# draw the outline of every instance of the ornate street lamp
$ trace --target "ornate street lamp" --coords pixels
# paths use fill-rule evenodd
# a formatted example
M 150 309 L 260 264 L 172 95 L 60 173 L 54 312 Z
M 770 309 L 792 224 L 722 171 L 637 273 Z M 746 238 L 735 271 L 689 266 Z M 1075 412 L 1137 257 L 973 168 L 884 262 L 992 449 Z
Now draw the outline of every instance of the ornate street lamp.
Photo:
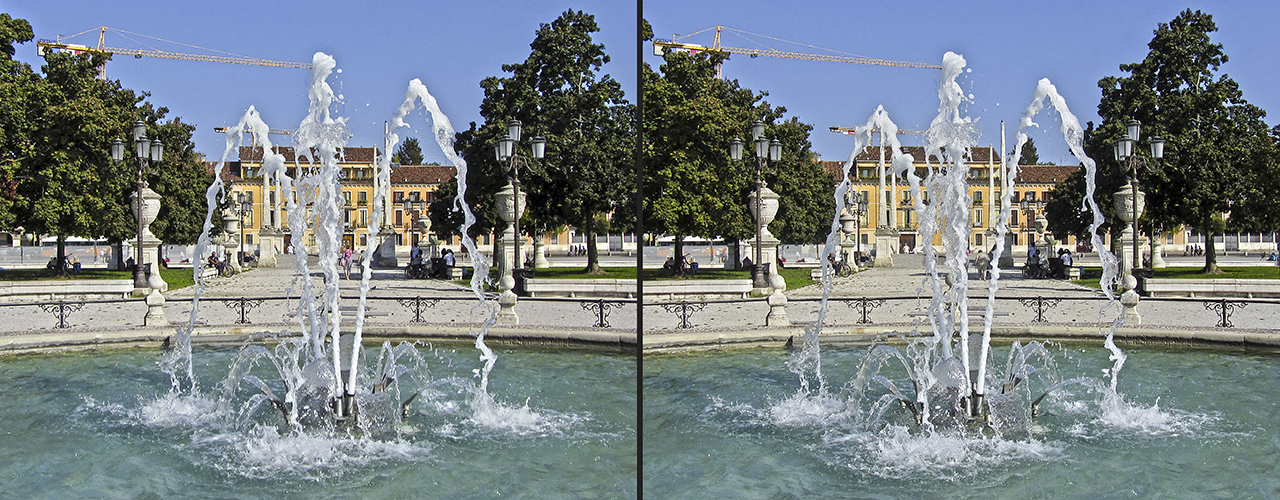
M 239 249 L 237 253 L 237 262 L 243 266 L 244 262 L 243 256 L 247 250 L 245 246 L 245 224 L 243 220 L 244 216 L 252 214 L 253 206 L 253 202 L 249 201 L 243 192 L 238 195 L 237 201 L 232 210 L 236 213 L 239 224 Z
M 137 173 L 134 200 L 135 215 L 138 223 L 137 232 L 137 247 L 135 251 L 134 290 L 149 288 L 143 264 L 143 238 L 147 230 L 146 226 L 153 220 L 159 209 L 158 197 L 148 187 L 143 175 L 155 172 L 163 156 L 163 144 L 158 140 L 148 141 L 146 135 L 146 123 L 140 120 L 133 124 L 133 137 L 137 160 Z M 118 138 L 113 141 L 111 149 L 112 158 L 116 161 L 124 161 L 124 143 Z M 152 204 L 147 202 L 148 197 L 155 199 L 156 203 Z
M 508 178 L 512 188 L 512 219 L 511 223 L 513 228 L 512 257 L 511 270 L 521 265 L 520 254 L 519 220 L 523 206 L 519 189 L 519 168 L 523 165 L 528 166 L 528 162 L 516 152 L 516 144 L 520 141 L 522 129 L 521 121 L 513 119 L 508 124 L 508 134 L 495 144 L 495 154 L 500 163 L 507 163 L 508 169 Z M 533 137 L 532 142 L 533 159 L 544 159 L 546 140 L 541 137 Z
M 768 190 L 762 177 L 764 170 L 768 167 L 775 167 L 781 156 L 781 142 L 777 139 L 770 140 L 764 137 L 765 125 L 763 121 L 758 120 L 753 123 L 751 130 L 752 140 L 755 147 L 756 171 L 756 188 L 754 204 L 756 224 L 755 267 L 753 274 L 753 287 L 758 290 L 766 289 L 770 286 L 764 275 L 764 268 L 762 246 L 763 234 L 767 232 L 767 224 L 772 220 L 772 216 L 764 212 L 763 199 L 767 193 L 776 199 L 776 195 L 772 191 Z M 732 161 L 741 161 L 743 141 L 735 137 L 730 143 L 730 156 Z
M 1133 248 L 1129 275 L 1125 279 L 1126 288 L 1133 289 L 1137 284 L 1142 264 L 1140 260 L 1140 238 L 1138 228 L 1138 222 L 1145 196 L 1138 189 L 1138 172 L 1140 168 L 1145 169 L 1150 168 L 1145 157 L 1134 153 L 1134 145 L 1140 140 L 1141 123 L 1135 119 L 1127 122 L 1127 134 L 1115 142 L 1113 146 L 1115 158 L 1121 165 L 1127 168 L 1130 182 L 1130 192 L 1126 195 L 1122 192 L 1116 194 L 1118 212 L 1124 213 L 1123 208 L 1130 208 L 1130 222 L 1133 233 Z M 1163 159 L 1164 141 L 1160 136 L 1154 136 L 1149 139 L 1151 156 L 1155 160 Z M 1123 207 L 1124 197 L 1129 199 L 1129 207 Z

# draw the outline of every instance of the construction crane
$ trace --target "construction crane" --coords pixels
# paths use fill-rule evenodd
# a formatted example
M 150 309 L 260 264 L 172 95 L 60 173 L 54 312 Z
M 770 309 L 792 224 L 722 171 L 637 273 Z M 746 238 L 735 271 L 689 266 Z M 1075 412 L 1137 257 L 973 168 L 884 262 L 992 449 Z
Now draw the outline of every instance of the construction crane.
M 151 57 L 186 60 L 290 68 L 311 69 L 311 63 L 286 62 L 262 59 L 223 52 L 224 56 L 192 54 L 166 51 L 153 48 L 147 50 L 109 47 L 105 46 L 105 35 L 109 30 L 127 38 L 132 35 L 209 51 L 222 52 L 198 46 L 176 42 L 108 27 L 100 26 L 98 41 L 96 48 L 80 44 L 66 43 L 60 34 L 55 40 L 42 39 L 37 42 L 37 55 L 43 56 L 47 50 L 56 50 L 67 51 L 78 54 L 82 52 L 94 52 L 127 55 L 131 55 L 136 58 Z M 64 38 L 69 39 L 93 31 L 92 29 Z
M 847 135 L 856 135 L 857 129 L 832 126 L 828 128 L 832 132 Z M 924 130 L 902 129 L 898 129 L 897 134 L 904 135 L 924 135 L 926 131 Z M 877 129 L 874 131 L 878 132 L 881 130 Z
M 284 129 L 270 128 L 268 132 L 269 134 L 278 135 L 291 135 L 295 131 L 292 129 Z M 224 127 L 215 127 L 213 132 L 220 133 L 226 133 L 228 128 Z
M 693 54 L 704 51 L 716 51 L 731 54 L 744 54 L 753 57 L 763 56 L 807 60 L 838 62 L 912 68 L 933 69 L 941 69 L 941 66 L 932 64 L 889 60 L 842 53 L 846 55 L 815 54 L 783 51 L 769 48 L 761 49 L 730 47 L 722 46 L 720 42 L 722 31 L 726 30 L 742 36 L 747 35 L 769 38 L 783 42 L 807 46 L 812 48 L 837 52 L 832 50 L 785 40 L 717 25 L 712 45 L 708 47 L 697 44 L 679 42 L 677 38 L 685 38 L 702 33 L 710 29 L 705 29 L 683 37 L 674 36 L 670 39 L 654 38 L 653 49 L 655 55 L 662 56 L 668 49 Z M 717 65 L 717 77 L 722 77 L 719 65 Z

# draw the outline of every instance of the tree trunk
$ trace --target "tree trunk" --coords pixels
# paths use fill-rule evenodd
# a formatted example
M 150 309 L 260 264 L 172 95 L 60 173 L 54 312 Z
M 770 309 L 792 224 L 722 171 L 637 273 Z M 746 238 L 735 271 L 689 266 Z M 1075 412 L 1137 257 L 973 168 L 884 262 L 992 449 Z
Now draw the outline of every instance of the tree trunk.
M 586 244 L 588 260 L 587 265 L 583 272 L 589 275 L 603 275 L 608 273 L 599 266 L 598 257 L 598 249 L 596 243 L 596 237 L 595 221 L 594 217 L 589 217 L 585 223 L 587 244 Z
M 68 270 L 66 264 L 66 249 L 65 244 L 66 240 L 65 236 L 58 235 L 57 238 L 57 250 L 55 260 L 54 272 L 56 276 L 65 278 L 69 276 Z
M 1212 231 L 1212 221 L 1211 217 L 1206 217 L 1203 223 L 1203 230 L 1202 232 L 1205 236 L 1205 264 L 1202 273 L 1212 275 L 1223 274 L 1216 264 L 1216 260 L 1214 242 Z
M 684 235 L 675 235 L 673 242 L 673 265 L 672 272 L 674 277 L 682 274 L 683 266 L 683 250 L 684 244 L 683 239 Z

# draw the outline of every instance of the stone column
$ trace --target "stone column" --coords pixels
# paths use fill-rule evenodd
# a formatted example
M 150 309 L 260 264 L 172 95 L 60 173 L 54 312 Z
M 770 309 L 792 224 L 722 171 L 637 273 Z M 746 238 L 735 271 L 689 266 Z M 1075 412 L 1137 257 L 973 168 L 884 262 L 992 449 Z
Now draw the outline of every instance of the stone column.
M 525 192 L 520 192 L 517 197 L 513 184 L 509 183 L 496 194 L 496 209 L 500 218 L 507 224 L 502 237 L 496 244 L 495 255 L 497 248 L 506 249 L 502 252 L 500 285 L 503 290 L 498 299 L 500 307 L 497 320 L 501 324 L 519 324 L 519 318 L 514 308 L 519 299 L 514 292 L 515 280 L 512 274 L 512 270 L 521 263 L 514 262 L 515 256 L 509 250 L 518 237 L 515 231 L 514 224 L 515 220 L 523 214 L 525 206 Z
M 136 264 L 140 266 L 151 264 L 152 275 L 159 277 L 160 261 L 159 246 L 161 242 L 150 230 L 149 225 L 155 221 L 161 206 L 161 196 L 148 187 L 143 187 L 141 191 L 141 210 L 139 210 L 138 195 L 136 191 L 131 195 L 131 205 L 136 219 L 141 220 L 142 230 L 142 260 Z M 134 289 L 133 295 L 138 296 L 145 296 L 151 291 L 146 288 Z M 161 277 L 161 291 L 167 291 L 168 285 Z
M 779 208 L 779 196 L 769 188 L 761 180 L 761 189 L 750 193 L 747 201 L 749 210 L 756 221 L 760 247 L 758 266 L 768 264 L 768 274 L 763 277 L 765 281 L 764 287 L 759 287 L 753 290 L 753 294 L 762 295 L 770 293 L 771 288 L 769 284 L 772 277 L 777 275 L 776 263 L 777 259 L 777 245 L 781 242 L 769 230 L 768 226 L 775 218 Z M 754 246 L 750 256 L 754 260 L 758 257 Z M 750 243 L 755 246 L 757 240 L 753 238 Z M 757 203 L 757 193 L 760 197 Z

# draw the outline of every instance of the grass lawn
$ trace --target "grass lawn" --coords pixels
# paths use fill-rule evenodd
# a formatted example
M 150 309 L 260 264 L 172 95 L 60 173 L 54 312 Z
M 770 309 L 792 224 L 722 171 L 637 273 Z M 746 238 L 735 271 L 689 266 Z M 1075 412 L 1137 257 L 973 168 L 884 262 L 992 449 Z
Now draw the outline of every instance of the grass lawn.
M 15 269 L 0 271 L 0 281 L 37 281 L 46 280 L 51 281 L 69 279 L 92 280 L 121 279 L 132 279 L 132 273 L 125 271 L 116 271 L 100 269 L 86 269 L 73 278 L 62 278 L 54 276 L 52 271 L 44 269 Z M 169 290 L 175 290 L 193 285 L 192 273 L 191 269 L 161 269 L 161 276 L 169 285 Z
M 1275 279 L 1280 278 L 1280 274 L 1274 266 L 1250 266 L 1248 267 L 1220 267 L 1224 274 L 1210 275 L 1201 273 L 1201 267 L 1175 267 L 1156 269 L 1154 278 L 1159 279 Z M 1082 279 L 1077 283 L 1094 288 L 1100 289 L 1100 282 L 1102 271 L 1101 267 L 1084 267 L 1082 275 Z

